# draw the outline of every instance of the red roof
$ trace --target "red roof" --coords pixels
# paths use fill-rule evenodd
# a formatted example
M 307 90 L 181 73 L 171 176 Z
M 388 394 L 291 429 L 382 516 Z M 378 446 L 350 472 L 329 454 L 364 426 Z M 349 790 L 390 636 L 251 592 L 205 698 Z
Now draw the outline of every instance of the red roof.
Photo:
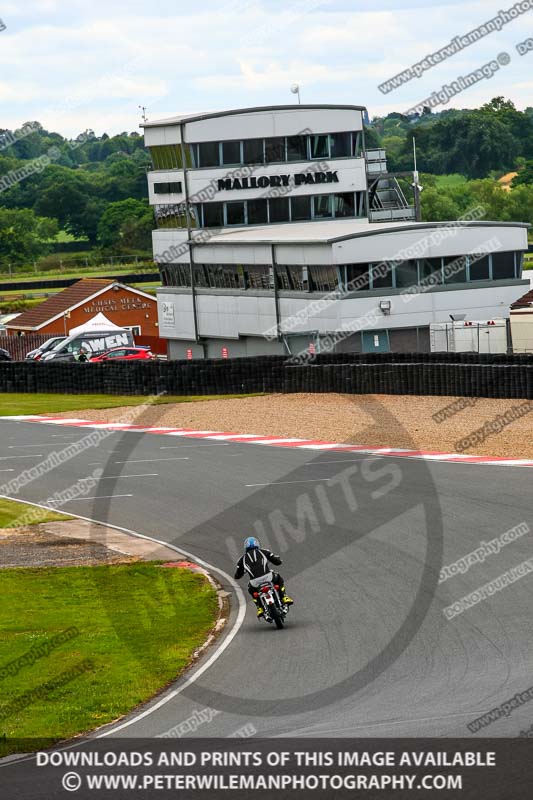
M 116 281 L 108 279 L 100 279 L 88 278 L 79 280 L 71 286 L 52 296 L 38 305 L 24 312 L 6 327 L 13 329 L 36 329 L 59 315 L 63 314 L 73 307 L 81 303 L 107 287 L 111 287 Z
M 527 292 L 527 293 L 511 304 L 511 309 L 521 308 L 528 307 L 533 304 L 533 289 Z

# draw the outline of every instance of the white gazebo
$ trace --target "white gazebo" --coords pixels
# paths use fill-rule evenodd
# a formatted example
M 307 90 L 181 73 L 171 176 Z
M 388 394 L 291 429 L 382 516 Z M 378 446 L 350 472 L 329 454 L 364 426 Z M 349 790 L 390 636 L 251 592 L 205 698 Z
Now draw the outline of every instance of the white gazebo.
M 96 331 L 124 331 L 125 329 L 115 324 L 106 317 L 103 313 L 100 312 L 85 323 L 69 330 L 69 335 L 74 335 L 88 333 Z

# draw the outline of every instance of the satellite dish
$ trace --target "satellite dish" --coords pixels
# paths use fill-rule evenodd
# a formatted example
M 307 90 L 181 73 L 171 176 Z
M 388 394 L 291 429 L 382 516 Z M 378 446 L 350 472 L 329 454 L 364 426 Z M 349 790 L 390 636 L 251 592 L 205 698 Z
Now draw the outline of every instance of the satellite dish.
M 297 95 L 298 97 L 298 101 L 299 105 L 301 103 L 300 94 L 300 89 L 299 84 L 296 84 L 296 83 L 291 85 L 290 90 L 292 93 Z

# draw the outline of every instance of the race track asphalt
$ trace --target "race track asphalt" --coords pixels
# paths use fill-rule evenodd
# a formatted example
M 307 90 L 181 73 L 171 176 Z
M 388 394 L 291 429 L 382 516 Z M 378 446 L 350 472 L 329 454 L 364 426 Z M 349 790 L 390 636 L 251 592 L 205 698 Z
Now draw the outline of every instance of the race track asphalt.
M 229 737 L 246 726 L 260 736 L 432 737 L 473 736 L 466 723 L 533 685 L 531 654 L 533 572 L 448 621 L 442 610 L 533 555 L 531 532 L 440 585 L 439 570 L 524 521 L 531 524 L 533 472 L 529 469 L 442 463 L 247 444 L 227 443 L 127 432 L 117 432 L 19 491 L 17 498 L 40 503 L 98 469 L 105 470 L 92 496 L 67 502 L 63 510 L 163 540 L 232 576 L 244 536 L 254 534 L 283 557 L 282 573 L 295 603 L 282 632 L 258 621 L 246 595 L 246 614 L 240 625 L 238 600 L 233 582 L 214 572 L 231 596 L 231 617 L 220 640 L 172 690 L 180 690 L 167 701 L 168 693 L 118 723 L 96 733 L 132 737 L 158 737 L 209 708 L 194 735 Z M 1 469 L 3 483 L 89 433 L 90 429 L 0 420 Z M 533 723 L 533 704 L 525 704 L 476 735 L 515 736 Z M 214 659 L 210 667 L 194 678 L 209 657 Z M 94 584 L 106 600 L 105 587 Z M 135 640 L 126 641 L 135 652 Z

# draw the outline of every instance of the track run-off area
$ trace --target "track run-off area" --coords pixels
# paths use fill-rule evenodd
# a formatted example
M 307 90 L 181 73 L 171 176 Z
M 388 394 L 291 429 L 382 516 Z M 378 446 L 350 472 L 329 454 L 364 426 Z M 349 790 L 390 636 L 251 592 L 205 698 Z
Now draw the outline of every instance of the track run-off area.
M 268 446 L 230 439 L 111 429 L 98 441 L 6 496 L 40 505 L 96 473 L 94 488 L 60 506 L 66 512 L 166 543 L 208 568 L 229 597 L 229 619 L 220 637 L 171 688 L 124 719 L 95 732 L 93 736 L 158 737 L 177 729 L 187 720 L 197 719 L 188 735 L 226 738 L 244 730 L 262 737 L 461 737 L 480 736 L 515 737 L 533 724 L 533 703 L 524 701 L 509 708 L 509 700 L 531 688 L 531 621 L 533 609 L 533 574 L 512 572 L 533 558 L 531 471 L 528 467 L 406 457 L 401 454 L 289 447 L 273 440 Z M 281 632 L 257 620 L 243 580 L 238 584 L 232 577 L 245 536 L 254 535 L 283 559 L 282 573 L 295 603 Z M 0 419 L 0 477 L 3 485 L 89 434 L 91 426 Z M 475 730 L 469 723 L 506 703 L 505 709 Z M 95 593 L 106 589 L 95 581 Z M 126 643 L 135 652 L 134 639 Z

